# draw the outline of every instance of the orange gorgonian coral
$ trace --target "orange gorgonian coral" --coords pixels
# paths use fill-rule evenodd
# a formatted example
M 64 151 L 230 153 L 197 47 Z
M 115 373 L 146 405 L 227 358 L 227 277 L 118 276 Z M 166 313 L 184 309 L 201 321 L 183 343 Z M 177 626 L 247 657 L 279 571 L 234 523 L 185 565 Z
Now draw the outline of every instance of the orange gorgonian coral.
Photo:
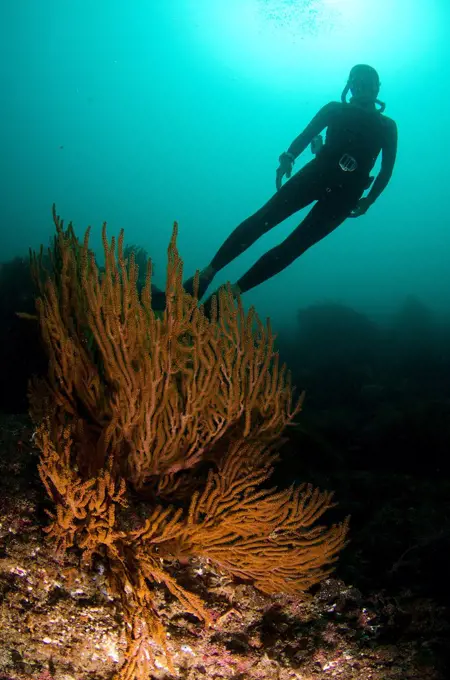
M 183 588 L 163 565 L 174 558 L 202 557 L 230 575 L 246 579 L 265 593 L 302 593 L 326 575 L 346 540 L 347 522 L 326 528 L 316 522 L 332 504 L 332 495 L 305 485 L 278 491 L 261 487 L 271 474 L 283 433 L 301 408 L 302 398 L 294 403 L 288 373 L 279 364 L 270 327 L 261 323 L 253 310 L 247 313 L 226 287 L 219 294 L 208 319 L 196 299 L 185 292 L 182 285 L 182 263 L 176 248 L 177 225 L 169 245 L 165 312 L 158 316 L 152 308 L 151 263 L 147 268 L 145 285 L 139 291 L 138 272 L 132 252 L 128 261 L 124 259 L 123 234 L 109 242 L 103 225 L 105 267 L 101 272 L 89 247 L 89 229 L 82 243 L 78 241 L 70 224 L 66 229 L 54 210 L 56 237 L 45 267 L 43 254 L 31 258 L 38 287 L 37 316 L 49 359 L 49 375 L 33 383 L 30 394 L 31 412 L 38 424 L 36 440 L 41 450 L 40 475 L 55 506 L 48 532 L 62 552 L 76 545 L 88 566 L 95 554 L 106 560 L 110 587 L 122 601 L 130 650 L 120 676 L 127 679 L 148 677 L 153 660 L 152 641 L 165 646 L 165 633 L 152 597 L 152 584 L 163 583 L 191 614 L 208 623 L 210 617 L 199 597 Z M 126 508 L 139 501 L 146 512 L 139 527 L 126 522 Z

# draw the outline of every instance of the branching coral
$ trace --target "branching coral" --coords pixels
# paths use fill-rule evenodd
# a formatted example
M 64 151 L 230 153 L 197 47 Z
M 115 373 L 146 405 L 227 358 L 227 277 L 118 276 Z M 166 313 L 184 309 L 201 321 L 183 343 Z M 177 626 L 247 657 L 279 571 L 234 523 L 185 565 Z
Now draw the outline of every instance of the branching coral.
M 30 396 L 32 414 L 38 424 L 36 440 L 41 450 L 40 475 L 56 508 L 47 531 L 62 552 L 75 545 L 81 551 L 83 562 L 88 565 L 96 554 L 106 560 L 111 589 L 121 599 L 126 619 L 129 645 L 128 660 L 120 674 L 127 679 L 148 677 L 155 641 L 165 648 L 165 635 L 152 595 L 152 584 L 163 583 L 185 609 L 209 624 L 209 614 L 198 596 L 182 587 L 164 565 L 170 560 L 195 557 L 206 559 L 228 574 L 248 580 L 265 593 L 302 593 L 324 577 L 346 541 L 347 523 L 326 528 L 315 523 L 332 504 L 332 495 L 304 486 L 278 491 L 262 486 L 271 475 L 282 433 L 301 409 L 301 398 L 293 405 L 291 386 L 285 368 L 279 366 L 270 325 L 263 325 L 252 310 L 246 315 L 239 300 L 236 304 L 230 290 L 221 290 L 209 320 L 182 286 L 182 264 L 176 248 L 177 225 L 169 245 L 165 312 L 161 319 L 154 316 L 151 297 L 151 266 L 148 262 L 145 286 L 138 294 L 138 271 L 131 252 L 128 262 L 123 253 L 123 234 L 109 242 L 103 227 L 105 270 L 101 274 L 88 244 L 89 230 L 81 244 L 70 226 L 66 229 L 54 210 L 56 234 L 50 269 L 44 269 L 42 257 L 33 256 L 33 269 L 40 292 L 36 311 L 51 364 L 47 378 L 33 383 Z M 137 495 L 145 500 L 145 516 L 138 527 L 128 525 L 123 508 L 136 502 Z
M 274 442 L 299 409 L 300 403 L 292 407 L 292 392 L 283 366 L 280 370 L 273 348 L 274 339 L 269 326 L 264 327 L 252 311 L 246 316 L 240 304 L 237 308 L 227 291 L 220 293 L 218 318 L 209 322 L 198 307 L 196 299 L 184 293 L 182 286 L 182 264 L 175 247 L 176 225 L 170 245 L 167 278 L 167 308 L 162 319 L 156 318 L 151 306 L 151 269 L 149 264 L 146 283 L 139 298 L 136 287 L 138 272 L 131 252 L 129 263 L 123 258 L 123 232 L 119 238 L 117 259 L 114 239 L 108 244 L 104 226 L 105 273 L 100 277 L 93 253 L 88 250 L 88 231 L 83 244 L 77 242 L 71 226 L 65 231 L 58 217 L 53 215 L 58 228 L 53 261 L 59 263 L 57 276 L 46 277 L 35 257 L 34 266 L 41 289 L 38 310 L 42 332 L 51 360 L 51 372 L 44 389 L 61 411 L 83 424 L 81 453 L 76 462 L 95 475 L 111 452 L 114 463 L 136 488 L 141 489 L 150 482 L 160 490 L 174 486 L 176 473 L 193 467 L 211 453 L 219 441 L 228 435 Z

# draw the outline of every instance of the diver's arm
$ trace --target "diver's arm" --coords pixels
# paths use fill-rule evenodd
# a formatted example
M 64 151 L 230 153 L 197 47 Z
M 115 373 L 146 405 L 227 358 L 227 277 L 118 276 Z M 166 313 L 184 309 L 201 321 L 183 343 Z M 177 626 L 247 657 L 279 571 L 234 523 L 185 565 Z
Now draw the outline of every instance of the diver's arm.
M 328 127 L 332 119 L 336 106 L 340 106 L 335 102 L 331 102 L 323 107 L 322 107 L 303 131 L 291 144 L 287 151 L 287 152 L 292 158 L 294 160 L 303 152 L 316 136 L 320 134 L 324 128 Z
M 391 119 L 386 135 L 386 138 L 382 148 L 382 159 L 381 170 L 372 186 L 371 190 L 366 198 L 368 205 L 372 205 L 384 190 L 390 181 L 395 163 L 397 151 L 397 145 L 398 135 L 396 123 Z

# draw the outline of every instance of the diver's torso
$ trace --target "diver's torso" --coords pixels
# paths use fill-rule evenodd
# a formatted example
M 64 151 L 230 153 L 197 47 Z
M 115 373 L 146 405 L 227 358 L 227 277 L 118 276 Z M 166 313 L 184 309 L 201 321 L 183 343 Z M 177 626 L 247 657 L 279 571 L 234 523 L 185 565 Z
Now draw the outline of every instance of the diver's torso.
M 341 170 L 342 164 L 349 163 L 349 170 L 342 170 L 345 172 L 353 172 L 360 177 L 369 175 L 383 146 L 388 125 L 391 120 L 377 111 L 368 111 L 354 105 L 336 102 L 332 120 L 327 128 L 325 143 L 317 157 L 318 162 L 325 161 L 328 166 L 341 163 Z

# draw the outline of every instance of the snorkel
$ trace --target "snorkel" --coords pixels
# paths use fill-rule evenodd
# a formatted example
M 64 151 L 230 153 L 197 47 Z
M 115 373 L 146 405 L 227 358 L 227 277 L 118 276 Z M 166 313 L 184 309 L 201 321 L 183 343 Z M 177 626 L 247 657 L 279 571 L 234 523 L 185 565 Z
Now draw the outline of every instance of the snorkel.
M 353 67 L 350 72 L 348 80 L 341 96 L 342 103 L 349 103 L 359 104 L 365 107 L 372 104 L 379 113 L 383 113 L 387 105 L 377 98 L 380 87 L 379 77 L 377 71 L 369 65 L 360 64 Z M 347 102 L 347 95 L 350 90 L 352 94 L 352 98 Z M 376 108 L 377 104 L 379 108 Z

